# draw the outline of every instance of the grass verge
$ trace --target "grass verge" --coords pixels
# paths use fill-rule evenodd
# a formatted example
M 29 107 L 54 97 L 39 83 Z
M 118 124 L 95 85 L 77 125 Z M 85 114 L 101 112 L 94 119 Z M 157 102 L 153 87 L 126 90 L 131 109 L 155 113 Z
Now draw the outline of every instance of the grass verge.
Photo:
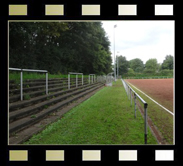
M 50 125 L 44 130 L 38 134 L 33 136 L 30 140 L 23 144 L 134 144 L 144 144 L 144 120 L 139 112 L 137 112 L 137 119 L 134 118 L 134 107 L 130 106 L 130 102 L 127 97 L 126 93 L 122 85 L 121 80 L 119 80 L 110 87 L 106 87 L 99 91 L 94 95 L 83 103 L 72 109 L 64 115 L 61 119 L 54 123 Z M 148 128 L 148 144 L 157 144 L 157 143 L 154 137 Z

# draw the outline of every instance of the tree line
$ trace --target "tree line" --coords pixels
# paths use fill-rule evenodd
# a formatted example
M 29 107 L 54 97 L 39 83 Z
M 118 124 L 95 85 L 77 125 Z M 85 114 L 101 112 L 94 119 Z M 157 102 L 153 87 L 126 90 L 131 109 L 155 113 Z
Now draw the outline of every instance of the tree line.
M 52 74 L 66 74 L 69 72 L 84 72 L 84 74 L 94 73 L 97 74 L 106 74 L 112 71 L 111 65 L 112 61 L 110 49 L 109 50 L 110 42 L 105 31 L 102 27 L 102 22 L 9 22 L 9 67 L 18 68 L 38 69 L 43 70 L 48 70 Z
M 146 61 L 145 65 L 142 60 L 138 58 L 133 59 L 129 61 L 128 60 L 127 61 L 125 56 L 119 55 L 121 56 L 118 56 L 119 74 L 120 75 L 123 77 L 124 76 L 173 76 L 173 56 L 171 55 L 166 55 L 166 56 L 162 64 L 157 62 L 157 60 L 156 58 L 152 58 Z

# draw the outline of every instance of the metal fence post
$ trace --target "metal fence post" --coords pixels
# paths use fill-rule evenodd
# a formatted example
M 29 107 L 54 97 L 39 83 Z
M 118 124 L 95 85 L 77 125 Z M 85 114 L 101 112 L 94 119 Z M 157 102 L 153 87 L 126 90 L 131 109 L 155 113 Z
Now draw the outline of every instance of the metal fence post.
M 136 119 L 136 94 L 134 92 L 134 115 Z
M 23 99 L 23 71 L 21 69 L 20 76 L 20 90 L 21 98 L 21 102 Z
M 70 74 L 68 74 L 68 89 L 70 89 Z
M 48 71 L 46 74 L 46 93 L 48 96 Z
M 76 73 L 76 87 L 78 87 L 78 75 Z
M 131 107 L 132 105 L 132 90 L 130 88 L 130 93 L 131 103 Z
M 82 76 L 82 86 L 83 84 L 83 74 Z
M 145 103 L 144 106 L 144 112 L 145 126 L 145 136 L 144 134 L 145 138 L 145 144 L 147 144 L 147 125 L 148 127 L 147 120 L 147 105 L 149 104 Z

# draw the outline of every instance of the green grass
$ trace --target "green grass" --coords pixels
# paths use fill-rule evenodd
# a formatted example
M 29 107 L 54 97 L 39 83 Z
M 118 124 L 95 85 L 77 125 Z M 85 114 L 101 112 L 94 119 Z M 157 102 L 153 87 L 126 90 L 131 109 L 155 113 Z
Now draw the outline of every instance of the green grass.
M 166 111 L 151 100 L 139 91 L 132 86 L 132 87 L 148 104 L 147 113 L 148 111 L 148 117 L 150 117 L 154 124 L 158 129 L 161 133 L 165 140 L 168 144 L 173 144 L 173 116 Z M 144 106 L 142 105 L 141 105 L 142 107 Z M 139 103 L 141 103 L 140 101 Z
M 30 79 L 44 79 L 46 78 L 46 74 L 45 73 L 41 73 L 27 72 L 23 72 L 23 80 Z M 18 83 L 20 82 L 20 72 L 10 71 L 9 74 L 9 80 L 15 80 L 17 84 Z M 54 74 L 48 74 L 48 79 L 57 78 L 68 78 L 68 75 Z M 76 78 L 76 75 L 70 75 L 70 78 Z M 85 77 L 88 78 L 88 75 L 83 75 L 84 79 Z M 78 78 L 82 78 L 82 76 L 80 75 L 78 75 Z
M 137 119 L 134 118 L 134 107 L 130 106 L 130 102 L 127 97 L 126 93 L 122 85 L 121 80 L 119 80 L 110 87 L 106 87 L 99 91 L 94 95 L 87 100 L 76 107 L 72 109 L 68 112 L 60 119 L 56 122 L 52 124 L 47 126 L 45 130 L 34 136 L 28 141 L 23 144 L 144 144 L 144 120 L 139 112 L 137 112 Z M 148 144 L 157 144 L 157 143 L 154 137 L 148 128 Z

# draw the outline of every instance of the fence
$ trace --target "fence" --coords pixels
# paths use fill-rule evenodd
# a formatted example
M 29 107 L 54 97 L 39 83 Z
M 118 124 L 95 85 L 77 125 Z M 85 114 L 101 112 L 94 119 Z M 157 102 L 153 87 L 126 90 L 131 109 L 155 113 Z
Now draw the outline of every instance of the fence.
M 136 112 L 137 98 L 141 101 L 144 106 L 144 141 L 146 145 L 147 143 L 147 129 L 148 125 L 147 118 L 147 108 L 148 104 L 130 87 L 123 79 L 121 79 L 126 92 L 129 99 L 130 101 L 131 99 L 131 106 L 132 104 L 132 95 L 134 98 L 134 104 L 135 102 L 134 109 L 134 115 L 136 119 Z
M 112 81 L 115 81 L 115 78 L 111 75 L 115 73 L 114 72 L 110 72 L 112 73 L 108 73 L 106 77 L 106 85 L 111 86 L 112 86 Z
M 95 74 L 89 74 L 89 85 L 91 80 L 90 77 L 91 75 L 92 81 L 93 84 L 95 81 Z
M 100 75 L 98 76 L 97 76 L 96 80 L 97 78 L 97 82 L 106 82 L 106 76 L 104 75 Z
M 126 83 L 123 79 L 125 85 L 124 86 L 127 93 L 129 100 L 132 96 L 131 93 L 128 87 L 126 86 L 132 87 L 137 92 L 138 90 L 138 95 L 143 96 L 143 98 L 148 104 L 148 123 L 152 132 L 156 137 L 157 140 L 159 144 L 172 144 L 176 141 L 173 138 L 174 134 L 175 136 L 174 127 L 174 114 L 172 109 L 171 111 L 171 104 L 169 100 L 169 102 L 164 99 L 162 102 L 169 108 L 169 110 L 163 106 L 146 94 L 137 88 L 133 85 L 129 83 Z M 142 115 L 144 114 L 142 109 L 143 105 L 138 98 L 137 98 L 133 100 L 138 100 L 137 102 L 138 108 Z M 132 97 L 135 98 L 135 95 Z
M 83 84 L 83 73 L 79 73 L 69 72 L 68 77 L 68 89 L 70 89 L 70 75 L 76 75 L 76 87 L 78 87 L 78 75 L 82 75 L 82 86 Z
M 41 72 L 46 73 L 46 94 L 48 94 L 48 71 L 46 70 L 41 70 L 27 69 L 12 68 L 9 68 L 9 70 L 16 71 L 20 71 L 20 99 L 23 100 L 23 71 L 32 72 Z

